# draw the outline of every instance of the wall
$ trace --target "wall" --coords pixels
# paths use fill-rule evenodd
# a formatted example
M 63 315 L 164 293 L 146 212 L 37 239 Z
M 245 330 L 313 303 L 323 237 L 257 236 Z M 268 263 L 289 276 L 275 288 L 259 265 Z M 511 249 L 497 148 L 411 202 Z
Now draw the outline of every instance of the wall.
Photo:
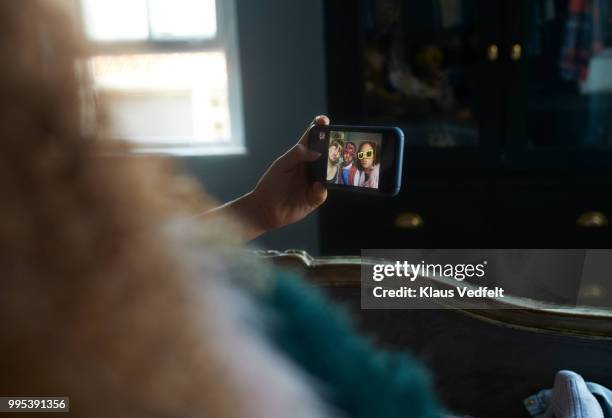
M 185 168 L 200 180 L 208 192 L 222 201 L 228 201 L 250 190 L 271 162 L 295 143 L 313 117 L 326 111 L 322 0 L 298 2 L 278 0 L 236 0 L 243 95 L 245 136 L 248 156 L 202 157 L 191 157 L 182 159 Z M 317 216 L 316 212 L 297 224 L 267 234 L 256 241 L 256 245 L 274 249 L 300 248 L 315 254 L 319 253 Z

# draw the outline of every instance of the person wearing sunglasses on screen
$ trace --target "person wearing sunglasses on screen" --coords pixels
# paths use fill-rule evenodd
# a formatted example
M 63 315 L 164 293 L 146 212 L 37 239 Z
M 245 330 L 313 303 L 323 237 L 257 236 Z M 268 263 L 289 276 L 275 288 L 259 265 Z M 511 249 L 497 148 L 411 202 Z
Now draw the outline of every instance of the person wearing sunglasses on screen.
M 357 154 L 357 167 L 360 172 L 358 185 L 361 187 L 372 188 L 377 189 L 379 181 L 379 156 L 378 147 L 373 141 L 365 141 L 360 144 Z

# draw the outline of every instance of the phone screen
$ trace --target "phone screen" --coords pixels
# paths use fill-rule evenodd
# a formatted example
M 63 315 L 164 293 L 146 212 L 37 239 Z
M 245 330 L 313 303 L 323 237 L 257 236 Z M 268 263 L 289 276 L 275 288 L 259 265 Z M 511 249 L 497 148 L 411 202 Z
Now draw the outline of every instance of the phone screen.
M 309 147 L 321 154 L 321 158 L 308 165 L 309 178 L 313 181 L 319 181 L 325 184 L 328 189 L 343 190 L 371 194 L 390 196 L 396 195 L 400 191 L 403 159 L 403 132 L 397 127 L 377 127 L 338 125 L 313 127 L 309 135 Z
M 380 156 L 382 139 L 382 134 L 370 132 L 340 131 L 330 131 L 328 137 L 328 155 L 326 179 L 327 184 L 335 184 L 350 187 L 359 187 L 373 189 L 378 189 L 380 180 L 381 172 L 380 166 L 381 160 Z

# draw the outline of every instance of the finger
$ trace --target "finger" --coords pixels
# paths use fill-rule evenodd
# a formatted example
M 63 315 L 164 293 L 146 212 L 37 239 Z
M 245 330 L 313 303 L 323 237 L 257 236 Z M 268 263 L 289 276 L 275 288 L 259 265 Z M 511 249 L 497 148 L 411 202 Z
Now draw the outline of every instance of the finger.
M 311 185 L 309 192 L 308 199 L 309 203 L 313 209 L 319 206 L 324 203 L 327 197 L 327 190 L 320 182 L 316 182 Z
M 321 153 L 310 149 L 302 144 L 296 144 L 290 151 L 287 156 L 287 160 L 290 165 L 294 165 L 299 164 L 305 162 L 309 162 L 314 161 L 320 157 Z
M 300 138 L 298 142 L 298 144 L 307 145 L 309 131 L 314 125 L 314 123 L 311 123 Z
M 308 148 L 304 145 L 298 143 L 284 154 L 276 160 L 275 164 L 283 170 L 292 170 L 297 166 L 307 162 L 313 161 L 320 157 L 321 153 L 315 151 Z
M 311 128 L 316 125 L 321 126 L 325 126 L 330 124 L 330 120 L 328 116 L 324 115 L 317 115 L 309 125 L 303 134 L 298 142 L 300 144 L 307 145 L 308 135 Z

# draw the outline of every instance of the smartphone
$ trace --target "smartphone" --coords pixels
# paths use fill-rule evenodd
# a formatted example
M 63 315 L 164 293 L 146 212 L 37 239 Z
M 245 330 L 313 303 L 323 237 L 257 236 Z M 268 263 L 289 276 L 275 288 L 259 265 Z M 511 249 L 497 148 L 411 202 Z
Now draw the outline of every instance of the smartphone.
M 308 165 L 308 176 L 311 181 L 319 181 L 329 189 L 355 192 L 385 196 L 394 196 L 399 193 L 401 186 L 403 159 L 404 137 L 402 130 L 396 127 L 351 126 L 346 125 L 316 125 L 309 130 L 308 147 L 321 153 L 321 157 Z

